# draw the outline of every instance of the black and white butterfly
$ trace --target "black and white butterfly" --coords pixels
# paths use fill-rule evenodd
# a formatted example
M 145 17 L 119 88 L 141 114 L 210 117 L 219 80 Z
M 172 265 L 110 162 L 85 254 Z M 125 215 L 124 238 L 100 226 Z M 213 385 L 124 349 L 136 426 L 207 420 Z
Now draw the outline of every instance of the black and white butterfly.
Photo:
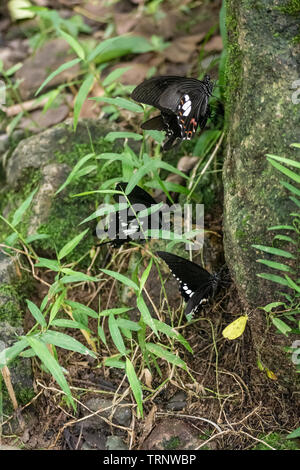
M 159 251 L 155 253 L 167 263 L 173 275 L 179 283 L 180 292 L 186 303 L 185 315 L 190 318 L 206 304 L 208 303 L 209 299 L 213 298 L 220 286 L 220 275 L 216 273 L 212 274 L 200 266 L 184 258 L 167 252 Z
M 193 138 L 198 127 L 204 128 L 210 113 L 210 108 L 208 101 L 212 93 L 213 83 L 207 74 L 202 81 L 193 78 L 189 78 L 174 76 L 161 76 L 151 78 L 143 82 L 134 89 L 130 97 L 135 101 L 154 106 L 160 110 L 161 114 L 149 120 L 142 124 L 142 129 L 160 130 L 165 131 L 167 135 L 167 139 L 163 146 L 163 150 L 169 150 L 177 139 L 185 140 L 189 140 Z
M 158 204 L 152 197 L 150 194 L 138 186 L 135 186 L 131 192 L 126 196 L 119 194 L 114 194 L 114 198 L 117 203 L 126 206 L 115 212 L 110 214 L 108 224 L 108 233 L 113 235 L 112 240 L 100 244 L 110 243 L 115 247 L 121 247 L 125 242 L 134 241 L 145 238 L 145 233 L 148 229 L 161 228 L 161 215 Z M 127 185 L 124 181 L 116 184 L 116 190 L 125 192 Z M 150 214 L 144 212 L 153 207 Z M 97 226 L 97 235 L 99 238 L 99 229 Z

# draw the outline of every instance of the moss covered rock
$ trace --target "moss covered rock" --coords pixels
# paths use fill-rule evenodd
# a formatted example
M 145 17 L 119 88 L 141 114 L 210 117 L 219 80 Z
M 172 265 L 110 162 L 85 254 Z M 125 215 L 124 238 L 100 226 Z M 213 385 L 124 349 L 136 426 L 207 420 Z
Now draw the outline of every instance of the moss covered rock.
M 292 98 L 293 85 L 300 75 L 299 45 L 293 40 L 298 30 L 298 19 L 281 9 L 287 3 L 283 0 L 274 2 L 269 0 L 247 1 L 227 0 L 228 55 L 226 72 L 227 78 L 227 148 L 223 174 L 225 215 L 224 213 L 225 255 L 241 297 L 251 306 L 262 306 L 275 299 L 278 285 L 257 277 L 257 273 L 268 271 L 257 263 L 256 259 L 262 257 L 250 246 L 254 244 L 271 245 L 274 234 L 267 230 L 269 226 L 290 223 L 289 213 L 296 208 L 289 198 L 290 194 L 280 183 L 282 176 L 266 159 L 267 153 L 298 159 L 300 154 L 289 145 L 300 141 L 299 106 Z

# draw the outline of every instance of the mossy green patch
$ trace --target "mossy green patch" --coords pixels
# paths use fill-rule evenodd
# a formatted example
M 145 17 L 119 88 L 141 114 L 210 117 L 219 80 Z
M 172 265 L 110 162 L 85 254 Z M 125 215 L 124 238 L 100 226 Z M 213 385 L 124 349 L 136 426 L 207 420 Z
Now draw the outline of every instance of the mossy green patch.
M 179 448 L 180 444 L 180 440 L 178 436 L 174 436 L 167 440 L 163 440 L 163 446 L 164 450 L 175 450 Z
M 259 436 L 260 439 L 264 441 L 270 446 L 277 450 L 299 450 L 299 444 L 296 439 L 294 440 L 287 439 L 287 435 L 285 435 L 278 433 L 272 433 L 267 436 Z M 251 450 L 272 450 L 268 446 L 262 443 L 261 443 L 257 445 Z
M 281 11 L 287 14 L 294 16 L 299 16 L 300 14 L 300 0 L 290 0 L 287 4 L 278 8 Z

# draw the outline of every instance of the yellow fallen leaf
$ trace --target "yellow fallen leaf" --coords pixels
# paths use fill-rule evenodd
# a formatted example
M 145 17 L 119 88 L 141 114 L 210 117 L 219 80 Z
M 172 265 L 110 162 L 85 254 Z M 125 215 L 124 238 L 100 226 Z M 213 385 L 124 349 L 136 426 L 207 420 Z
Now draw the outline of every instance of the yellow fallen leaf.
M 231 323 L 224 329 L 222 333 L 225 338 L 232 340 L 237 338 L 242 335 L 245 329 L 248 318 L 248 316 L 247 315 L 243 315 L 235 320 Z
M 268 377 L 269 378 L 273 380 L 277 380 L 277 376 L 274 373 L 274 372 L 266 368 L 265 369 L 266 373 Z

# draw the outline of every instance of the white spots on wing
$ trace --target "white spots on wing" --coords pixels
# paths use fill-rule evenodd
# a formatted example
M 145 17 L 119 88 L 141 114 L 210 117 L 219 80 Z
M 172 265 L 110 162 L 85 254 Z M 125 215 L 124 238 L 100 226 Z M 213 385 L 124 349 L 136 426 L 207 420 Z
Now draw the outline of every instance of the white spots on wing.
M 189 106 L 183 114 L 183 116 L 188 116 L 189 115 L 191 110 L 191 106 Z
M 127 227 L 129 225 L 125 222 L 121 222 L 121 226 L 123 227 Z
M 127 234 L 127 236 L 131 235 L 137 231 L 139 227 L 137 226 L 139 225 L 135 225 L 130 228 L 123 231 L 126 236 Z
M 190 101 L 186 101 L 182 106 L 182 108 L 184 111 L 191 107 L 191 101 L 189 100 Z

